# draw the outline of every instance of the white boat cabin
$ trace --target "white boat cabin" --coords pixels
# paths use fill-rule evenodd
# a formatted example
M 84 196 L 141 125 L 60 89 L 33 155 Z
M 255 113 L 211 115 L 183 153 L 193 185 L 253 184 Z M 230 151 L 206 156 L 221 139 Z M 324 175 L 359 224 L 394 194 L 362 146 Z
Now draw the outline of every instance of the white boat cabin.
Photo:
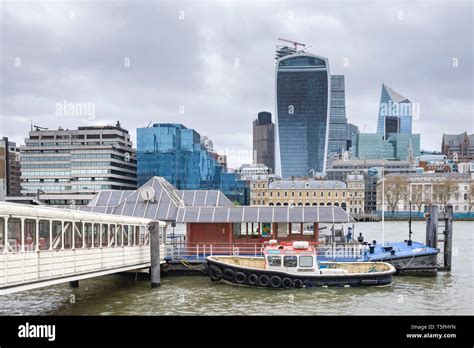
M 284 242 L 279 243 L 275 240 L 270 240 L 266 245 L 264 249 L 265 264 L 265 268 L 271 270 L 299 274 L 303 273 L 316 274 L 343 274 L 347 273 L 347 270 L 333 267 L 329 268 L 326 265 L 319 263 L 314 245 L 306 241 Z

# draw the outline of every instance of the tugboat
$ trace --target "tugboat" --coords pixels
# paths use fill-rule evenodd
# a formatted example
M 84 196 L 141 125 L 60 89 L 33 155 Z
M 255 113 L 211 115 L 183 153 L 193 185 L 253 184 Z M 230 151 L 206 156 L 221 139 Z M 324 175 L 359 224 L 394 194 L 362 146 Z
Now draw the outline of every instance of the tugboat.
M 234 284 L 266 288 L 298 288 L 321 287 L 335 287 L 379 286 L 391 284 L 393 275 L 396 271 L 395 267 L 388 263 L 382 262 L 319 262 L 314 244 L 306 241 L 285 242 L 279 243 L 275 240 L 271 240 L 263 245 L 263 257 L 237 256 L 207 256 L 208 273 L 212 281 L 223 281 Z

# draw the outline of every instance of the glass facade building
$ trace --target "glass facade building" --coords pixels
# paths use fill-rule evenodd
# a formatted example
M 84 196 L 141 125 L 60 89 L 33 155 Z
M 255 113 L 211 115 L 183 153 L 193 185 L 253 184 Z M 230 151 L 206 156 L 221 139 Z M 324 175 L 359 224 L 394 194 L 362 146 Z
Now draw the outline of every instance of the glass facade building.
M 253 164 L 265 164 L 273 173 L 275 168 L 275 160 L 274 156 L 275 152 L 274 145 L 275 138 L 274 134 L 275 130 L 274 124 L 271 120 L 271 113 L 267 112 L 259 112 L 257 119 L 253 123 Z
M 303 53 L 285 56 L 277 60 L 276 65 L 276 121 L 275 144 L 275 173 L 283 178 L 309 175 L 309 171 L 322 172 L 326 170 L 329 123 L 330 81 L 329 66 L 328 59 L 310 54 Z
M 224 166 L 218 162 L 218 155 L 208 150 L 201 142 L 201 135 L 193 129 L 189 129 L 181 124 L 161 123 L 163 124 L 155 124 L 151 127 L 137 129 L 137 166 L 138 182 L 141 186 L 154 176 L 163 177 L 178 189 L 185 190 L 221 190 L 228 198 L 241 204 L 248 204 L 248 190 L 247 185 L 244 181 L 238 180 L 237 174 L 226 172 Z
M 384 139 L 383 135 L 375 134 L 359 133 L 353 137 L 352 145 L 353 157 L 357 159 L 375 159 L 398 160 L 407 160 L 409 156 L 411 147 L 413 156 L 420 156 L 420 134 L 392 134 L 386 139 Z
M 412 134 L 412 104 L 409 99 L 404 97 L 383 83 L 382 88 L 381 97 L 377 127 L 377 134 L 380 134 L 387 138 L 397 130 L 396 133 L 407 134 Z M 395 129 L 395 122 L 394 118 L 398 120 L 398 123 Z
M 345 102 L 345 82 L 344 75 L 331 75 L 330 113 L 329 133 L 328 142 L 328 154 L 339 154 L 350 149 L 352 136 L 358 132 L 358 127 L 347 122 Z

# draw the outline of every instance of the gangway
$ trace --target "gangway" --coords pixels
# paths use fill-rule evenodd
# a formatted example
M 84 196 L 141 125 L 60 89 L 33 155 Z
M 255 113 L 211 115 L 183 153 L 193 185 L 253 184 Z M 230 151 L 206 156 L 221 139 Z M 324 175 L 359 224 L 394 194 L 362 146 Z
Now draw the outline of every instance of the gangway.
M 149 227 L 151 223 L 159 225 L 160 243 L 160 263 L 164 263 L 166 232 L 166 223 L 150 219 L 89 212 L 67 209 L 0 202 L 0 295 L 62 283 L 75 281 L 109 274 L 141 269 L 150 267 L 150 236 Z

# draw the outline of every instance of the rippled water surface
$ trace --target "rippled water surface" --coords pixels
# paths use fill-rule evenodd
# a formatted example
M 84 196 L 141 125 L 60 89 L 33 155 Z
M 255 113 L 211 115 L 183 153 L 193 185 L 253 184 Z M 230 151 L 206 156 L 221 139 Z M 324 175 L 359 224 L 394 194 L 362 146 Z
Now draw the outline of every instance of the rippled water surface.
M 359 315 L 397 315 L 474 314 L 473 296 L 474 292 L 474 222 L 461 222 L 455 221 L 453 237 L 453 267 L 451 272 L 441 272 L 435 277 L 394 277 L 394 282 L 386 287 L 297 289 L 287 290 L 268 290 L 234 286 L 223 283 L 213 283 L 206 277 L 197 276 L 189 277 L 166 277 L 162 279 L 162 286 L 157 289 L 151 289 L 148 281 L 134 281 L 133 277 L 114 275 L 81 281 L 79 288 L 71 289 L 65 284 L 0 297 L 0 315 L 28 315 L 266 315 L 332 315 L 336 314 Z M 386 222 L 386 241 L 399 241 L 407 238 L 407 222 Z M 367 240 L 380 239 L 380 223 L 357 223 L 356 234 L 362 231 Z M 425 222 L 413 222 L 413 240 L 425 242 Z

